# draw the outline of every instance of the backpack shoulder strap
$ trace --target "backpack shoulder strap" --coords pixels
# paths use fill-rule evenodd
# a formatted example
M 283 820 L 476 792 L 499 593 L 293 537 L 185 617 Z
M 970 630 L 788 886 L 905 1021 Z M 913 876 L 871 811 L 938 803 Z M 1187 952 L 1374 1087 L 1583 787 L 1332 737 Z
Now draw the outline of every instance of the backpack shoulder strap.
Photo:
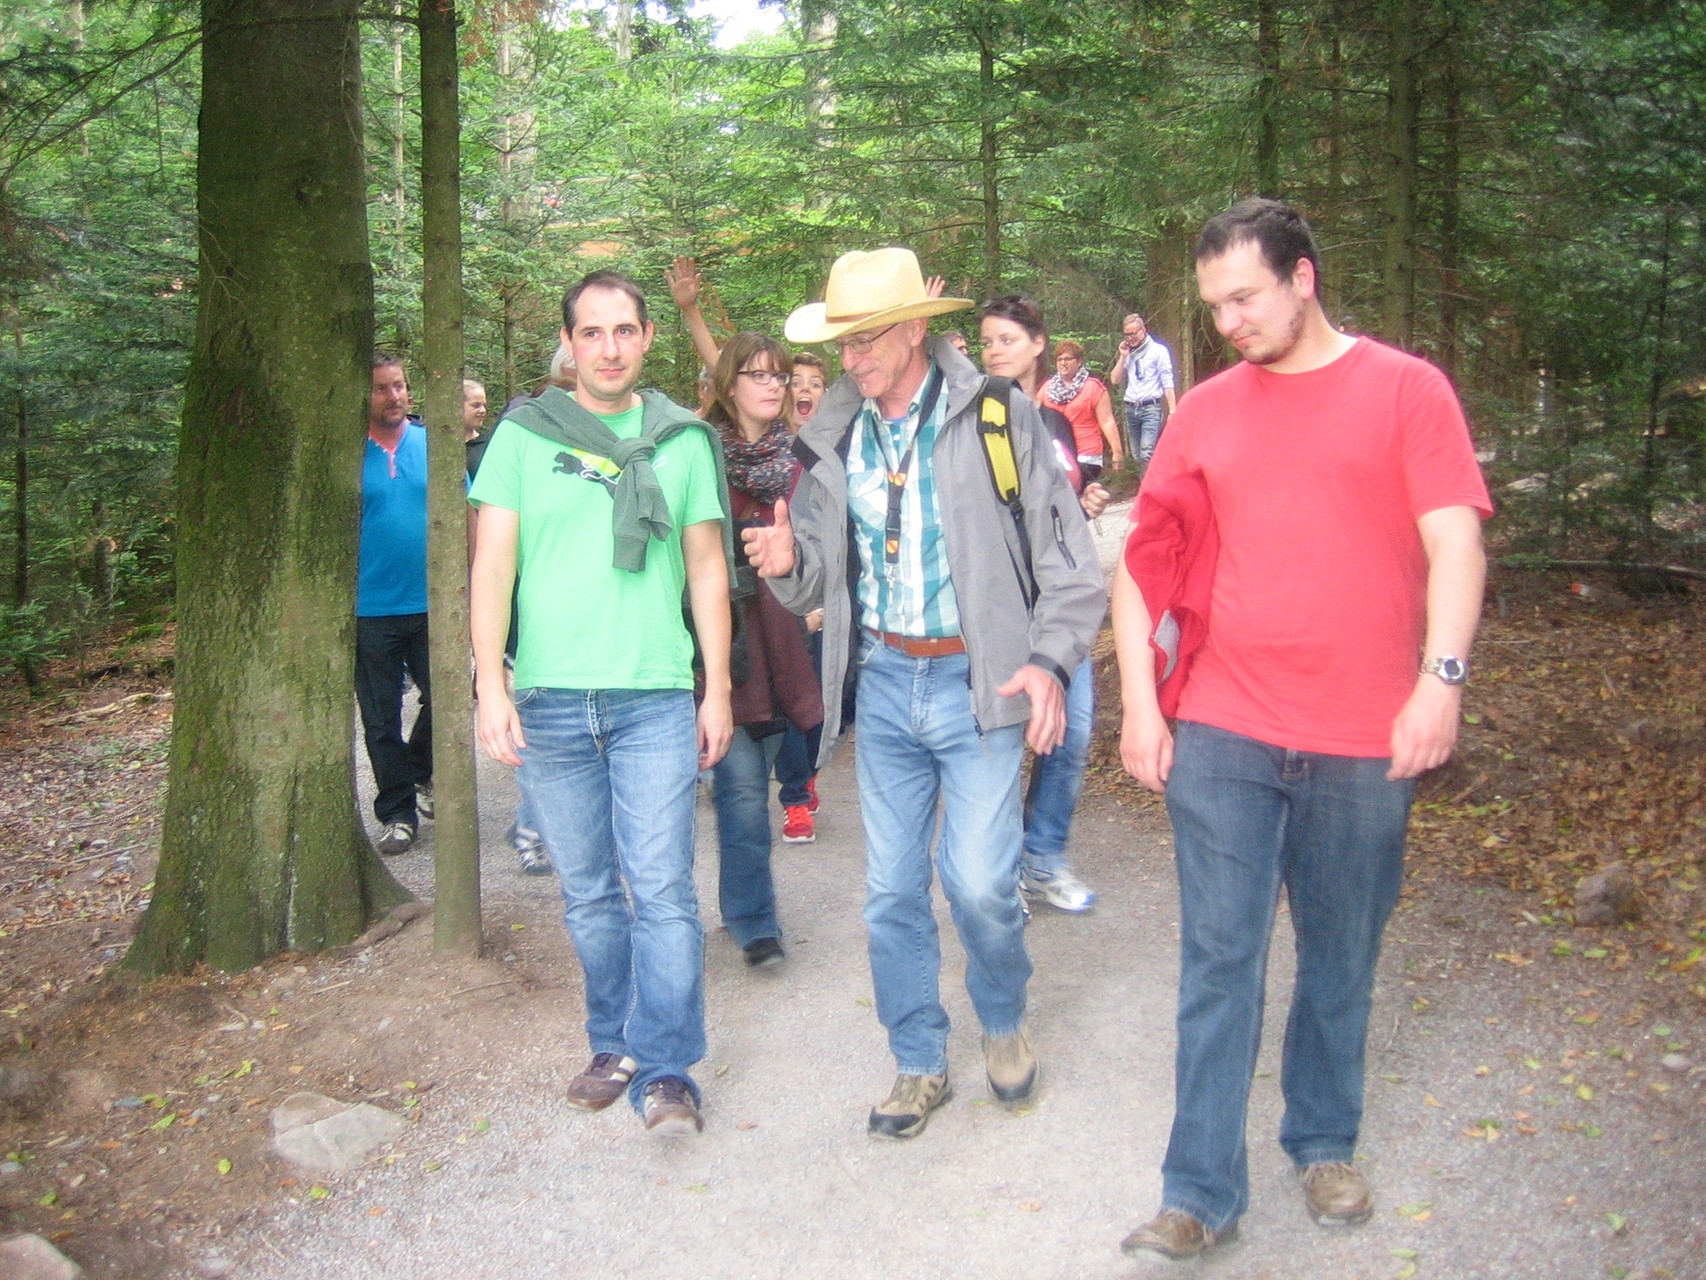
M 993 487 L 997 497 L 1008 510 L 1013 521 L 1026 577 L 1025 590 L 1028 605 L 1034 603 L 1035 593 L 1031 549 L 1020 491 L 1020 479 L 1011 437 L 1010 404 L 1014 384 L 1011 379 L 991 376 L 986 378 L 979 394 L 979 432 Z

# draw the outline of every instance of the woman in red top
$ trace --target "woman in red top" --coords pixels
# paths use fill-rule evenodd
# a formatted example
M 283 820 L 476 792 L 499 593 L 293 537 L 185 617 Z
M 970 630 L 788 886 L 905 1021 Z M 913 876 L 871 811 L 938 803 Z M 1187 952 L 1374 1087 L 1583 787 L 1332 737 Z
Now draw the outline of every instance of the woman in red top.
M 1037 397 L 1038 404 L 1056 409 L 1065 415 L 1073 427 L 1079 465 L 1086 482 L 1095 480 L 1103 469 L 1106 458 L 1104 442 L 1112 448 L 1112 467 L 1119 467 L 1124 461 L 1123 443 L 1112 413 L 1107 386 L 1085 368 L 1083 348 L 1075 342 L 1063 341 L 1056 346 L 1056 374 L 1043 385 Z

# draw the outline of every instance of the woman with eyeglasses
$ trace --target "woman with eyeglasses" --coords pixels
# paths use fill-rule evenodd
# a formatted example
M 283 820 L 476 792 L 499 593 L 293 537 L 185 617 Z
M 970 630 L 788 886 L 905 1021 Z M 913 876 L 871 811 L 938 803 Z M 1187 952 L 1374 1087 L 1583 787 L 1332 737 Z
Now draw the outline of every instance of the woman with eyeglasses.
M 714 803 L 717 816 L 720 860 L 719 896 L 723 924 L 753 969 L 772 966 L 784 960 L 770 861 L 769 779 L 786 730 L 791 726 L 803 732 L 819 727 L 823 718 L 821 692 L 800 619 L 782 607 L 743 557 L 737 557 L 735 608 L 740 616 L 732 668 L 736 682 L 732 699 L 736 730 L 728 752 L 714 768 Z M 778 342 L 755 332 L 740 332 L 723 345 L 713 370 L 707 420 L 720 431 L 738 544 L 739 528 L 771 522 L 776 501 L 790 494 L 798 469 L 786 420 L 793 360 Z
M 1089 372 L 1084 362 L 1083 348 L 1077 342 L 1063 341 L 1056 347 L 1055 360 L 1056 373 L 1042 387 L 1037 399 L 1039 404 L 1055 408 L 1066 416 L 1073 428 L 1079 465 L 1089 482 L 1097 479 L 1105 465 L 1120 466 L 1125 458 L 1123 442 L 1112 412 L 1110 395 L 1105 384 Z M 1111 450 L 1111 463 L 1107 462 L 1104 442 Z
M 1088 911 L 1097 895 L 1074 874 L 1064 854 L 1072 818 L 1082 787 L 1094 717 L 1094 673 L 1088 655 L 1067 684 L 1067 727 L 1063 743 L 1050 755 L 1034 758 L 1025 797 L 1021 889 L 1029 896 L 1071 913 Z M 1087 519 L 1096 517 L 1106 506 L 1110 496 L 1075 449 L 1075 434 L 1069 422 L 1049 402 L 1041 386 L 1049 338 L 1041 310 L 1033 300 L 1020 295 L 1008 295 L 987 301 L 980 310 L 981 357 L 986 373 L 1012 379 L 1017 389 L 1037 400 L 1043 418 L 1054 437 L 1061 464 L 1070 477 Z

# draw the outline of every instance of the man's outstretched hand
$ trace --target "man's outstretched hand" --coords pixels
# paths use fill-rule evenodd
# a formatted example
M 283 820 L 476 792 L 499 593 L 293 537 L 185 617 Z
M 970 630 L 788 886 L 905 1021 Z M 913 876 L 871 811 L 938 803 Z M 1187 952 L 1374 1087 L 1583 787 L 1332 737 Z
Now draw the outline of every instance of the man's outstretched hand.
M 796 559 L 795 543 L 787 501 L 779 498 L 774 507 L 773 523 L 768 526 L 751 527 L 742 531 L 743 546 L 748 559 L 761 577 L 772 578 L 785 577 L 794 570 Z

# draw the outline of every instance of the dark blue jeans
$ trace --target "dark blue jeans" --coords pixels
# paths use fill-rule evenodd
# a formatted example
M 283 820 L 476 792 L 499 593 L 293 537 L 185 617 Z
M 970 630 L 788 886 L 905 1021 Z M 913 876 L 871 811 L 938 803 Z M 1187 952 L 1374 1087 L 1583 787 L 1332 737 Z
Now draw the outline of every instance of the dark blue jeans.
M 743 948 L 761 937 L 781 938 L 771 866 L 772 840 L 770 810 L 768 805 L 770 772 L 784 737 L 779 732 L 755 740 L 743 726 L 736 728 L 725 756 L 714 767 L 714 802 L 717 818 L 719 857 L 719 903 L 722 920 L 732 939 Z
M 433 774 L 427 614 L 357 618 L 355 688 L 367 751 L 377 786 L 373 812 L 382 824 L 405 822 L 412 826 L 418 823 L 415 798 L 417 784 L 430 784 Z M 420 710 L 407 741 L 400 726 L 405 672 L 413 679 L 420 692 Z
M 1152 458 L 1163 427 L 1163 403 L 1160 399 L 1135 403 L 1127 402 L 1124 406 L 1125 410 L 1129 448 L 1132 457 L 1146 463 Z
M 1176 1113 L 1163 1170 L 1163 1206 L 1184 1211 L 1217 1232 L 1238 1219 L 1248 1204 L 1246 1110 L 1261 1033 L 1269 940 L 1281 891 L 1286 893 L 1296 940 L 1297 971 L 1283 1049 L 1281 1145 L 1297 1166 L 1353 1158 L 1363 1106 L 1363 1058 L 1375 967 L 1385 924 L 1401 885 L 1404 835 L 1414 782 L 1385 780 L 1389 760 L 1296 752 L 1202 724 L 1180 721 L 1166 800 L 1174 831 L 1181 900 L 1182 945 L 1176 1068 Z

